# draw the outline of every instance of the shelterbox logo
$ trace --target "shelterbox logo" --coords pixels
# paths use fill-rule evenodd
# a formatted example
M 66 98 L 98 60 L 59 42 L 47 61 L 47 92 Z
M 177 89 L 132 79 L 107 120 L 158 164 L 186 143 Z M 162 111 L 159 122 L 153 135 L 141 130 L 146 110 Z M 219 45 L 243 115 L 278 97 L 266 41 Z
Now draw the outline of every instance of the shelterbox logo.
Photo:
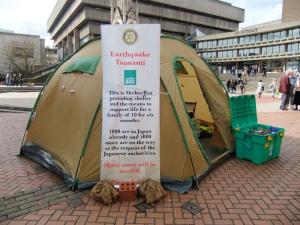
M 136 85 L 136 70 L 124 70 L 124 85 Z

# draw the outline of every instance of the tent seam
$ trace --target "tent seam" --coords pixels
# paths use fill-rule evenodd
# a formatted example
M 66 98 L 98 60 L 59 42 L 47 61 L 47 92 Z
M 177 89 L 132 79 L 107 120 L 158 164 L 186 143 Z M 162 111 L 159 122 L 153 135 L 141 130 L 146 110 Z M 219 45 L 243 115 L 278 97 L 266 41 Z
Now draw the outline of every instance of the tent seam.
M 77 178 L 79 170 L 80 165 L 83 158 L 86 152 L 87 147 L 88 143 L 91 133 L 92 129 L 94 126 L 97 115 L 100 109 L 100 107 L 102 103 L 102 97 L 97 107 L 95 112 L 90 126 L 82 148 L 79 160 L 78 162 L 73 184 L 72 189 L 74 189 L 76 183 L 80 182 L 79 181 Z
M 179 119 L 177 111 L 171 98 L 169 94 L 170 93 L 166 93 L 168 96 L 171 103 L 171 104 L 173 111 L 175 114 L 176 119 L 177 123 L 179 126 L 180 131 L 184 141 L 185 150 L 187 154 L 190 154 L 189 147 L 188 142 L 187 144 L 186 135 L 185 137 L 184 133 L 180 119 Z M 194 176 L 189 176 L 192 178 L 197 178 L 197 174 L 196 176 L 195 171 L 194 169 Z M 162 82 L 166 89 L 167 91 L 166 85 L 165 85 L 163 80 L 161 79 Z M 192 163 L 193 165 L 193 162 Z

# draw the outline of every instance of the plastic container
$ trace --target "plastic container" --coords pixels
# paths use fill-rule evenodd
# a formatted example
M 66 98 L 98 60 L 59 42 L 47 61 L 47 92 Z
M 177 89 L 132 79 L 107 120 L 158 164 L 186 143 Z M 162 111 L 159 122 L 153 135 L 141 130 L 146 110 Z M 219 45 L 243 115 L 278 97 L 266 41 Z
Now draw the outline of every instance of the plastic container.
M 257 117 L 255 97 L 254 95 L 245 95 L 243 96 L 231 97 L 230 100 L 231 115 L 233 132 L 236 139 L 236 154 L 237 158 L 242 159 L 247 159 L 258 165 L 260 165 L 271 159 L 279 157 L 281 148 L 282 139 L 284 135 L 284 129 L 267 125 L 261 124 L 257 124 Z

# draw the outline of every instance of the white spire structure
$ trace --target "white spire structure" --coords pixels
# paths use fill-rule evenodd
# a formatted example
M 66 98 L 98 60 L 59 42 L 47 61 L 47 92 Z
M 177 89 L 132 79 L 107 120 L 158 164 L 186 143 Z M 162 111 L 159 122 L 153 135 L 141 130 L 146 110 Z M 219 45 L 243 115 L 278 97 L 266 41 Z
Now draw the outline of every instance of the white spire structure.
M 111 24 L 134 24 L 138 23 L 138 9 L 137 0 L 111 0 Z

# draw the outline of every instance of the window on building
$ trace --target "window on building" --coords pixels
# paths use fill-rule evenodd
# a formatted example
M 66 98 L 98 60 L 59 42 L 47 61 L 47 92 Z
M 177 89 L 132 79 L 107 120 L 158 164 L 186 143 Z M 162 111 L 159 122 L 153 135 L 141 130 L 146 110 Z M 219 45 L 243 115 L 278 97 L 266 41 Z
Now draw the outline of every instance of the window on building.
M 249 36 L 245 36 L 245 44 L 249 44 L 250 40 Z
M 293 43 L 292 46 L 292 52 L 298 52 L 299 48 L 299 43 Z
M 238 50 L 238 56 L 241 57 L 243 56 L 243 49 L 239 49 L 241 50 Z
M 249 49 L 244 49 L 244 56 L 249 56 Z
M 267 37 L 268 41 L 273 41 L 274 39 L 274 33 L 268 33 L 268 39 Z
M 280 32 L 275 32 L 274 35 L 274 40 L 279 40 L 281 37 Z
M 212 47 L 212 41 L 208 41 L 207 43 L 207 47 L 210 48 Z
M 218 58 L 222 59 L 223 57 L 223 55 L 221 51 L 219 52 L 218 53 Z
M 263 41 L 267 41 L 268 39 L 268 35 L 267 34 L 263 34 Z
M 271 55 L 272 54 L 272 50 L 273 48 L 274 47 L 271 46 L 267 47 L 267 55 Z
M 238 43 L 242 44 L 245 44 L 245 38 L 244 37 L 240 37 L 240 42 Z
M 233 45 L 237 45 L 238 44 L 238 40 L 239 39 L 235 38 L 233 40 Z
M 260 48 L 255 48 L 255 55 L 260 55 Z
M 237 50 L 233 50 L 232 56 L 235 57 L 237 57 Z
M 226 47 L 227 45 L 227 39 L 224 39 L 222 42 L 223 47 Z
M 232 51 L 228 51 L 227 54 L 228 58 L 232 58 L 232 54 L 233 56 Z
M 214 48 L 217 47 L 217 41 L 213 41 L 213 46 Z
M 206 49 L 207 47 L 207 42 L 205 42 L 207 41 L 203 42 L 203 49 Z
M 287 38 L 286 37 L 286 31 L 285 30 L 280 32 L 281 34 L 280 33 L 281 39 Z
M 264 47 L 262 49 L 262 55 L 266 55 L 267 51 L 267 49 L 268 48 Z
M 272 50 L 273 54 L 279 53 L 280 51 L 280 46 L 278 45 L 275 46 L 274 45 Z
M 228 46 L 232 46 L 233 42 L 233 40 L 232 39 L 228 39 Z
M 294 29 L 293 30 L 293 37 L 299 37 L 299 35 L 300 29 L 298 28 Z
M 217 53 L 216 52 L 212 52 L 212 58 L 216 58 L 217 57 Z
M 249 39 L 250 39 L 249 42 L 251 43 L 255 43 L 255 36 L 253 35 L 254 36 L 250 36 Z
M 198 42 L 198 48 L 201 49 L 203 48 L 203 42 Z
M 249 56 L 251 56 L 255 55 L 255 49 L 253 48 L 251 49 L 249 49 Z
M 218 40 L 218 47 L 222 47 L 222 40 Z
M 287 52 L 290 52 L 288 53 L 292 52 L 292 44 L 288 44 Z
M 285 53 L 285 45 L 280 45 L 280 53 Z
M 223 58 L 227 58 L 227 51 L 223 51 Z
M 259 42 L 261 41 L 261 35 L 256 35 L 255 38 L 256 40 L 254 41 Z

